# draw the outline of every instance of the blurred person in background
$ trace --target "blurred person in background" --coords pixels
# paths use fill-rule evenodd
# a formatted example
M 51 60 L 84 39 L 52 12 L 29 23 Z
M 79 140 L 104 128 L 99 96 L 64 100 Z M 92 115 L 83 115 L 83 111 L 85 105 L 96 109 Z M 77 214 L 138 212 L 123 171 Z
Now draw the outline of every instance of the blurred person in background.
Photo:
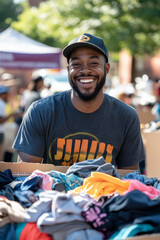
M 134 96 L 134 94 L 133 94 L 122 93 L 118 94 L 117 98 L 127 104 L 135 108 L 135 107 L 132 102 L 132 100 Z
M 24 111 L 26 112 L 31 104 L 35 101 L 39 100 L 40 98 L 41 100 L 41 92 L 44 87 L 44 81 L 42 76 L 32 76 L 32 80 L 31 81 L 28 85 L 27 90 L 24 91 L 23 95 L 24 107 Z
M 50 87 L 51 89 L 51 84 L 50 83 L 46 83 L 45 82 L 44 87 L 42 90 L 40 94 L 41 98 L 44 98 L 49 96 L 50 94 L 51 96 Z
M 156 101 L 152 109 L 152 114 L 154 115 L 155 121 L 155 122 L 159 122 L 160 120 L 160 83 L 159 81 L 159 86 L 157 87 L 156 96 Z
M 6 107 L 8 100 L 9 92 L 9 88 L 5 86 L 1 85 L 0 88 L 0 161 L 3 161 L 4 157 L 4 153 L 5 151 L 4 147 L 5 137 L 5 128 L 4 124 L 12 118 L 15 118 L 19 116 L 21 114 L 17 112 L 13 112 L 7 115 L 6 112 Z
M 133 107 L 136 108 L 134 104 L 133 105 L 133 100 L 135 96 L 135 89 L 132 83 L 129 83 L 125 85 L 120 85 L 117 89 L 117 94 L 115 94 L 117 99 L 121 100 L 122 101 L 128 105 Z

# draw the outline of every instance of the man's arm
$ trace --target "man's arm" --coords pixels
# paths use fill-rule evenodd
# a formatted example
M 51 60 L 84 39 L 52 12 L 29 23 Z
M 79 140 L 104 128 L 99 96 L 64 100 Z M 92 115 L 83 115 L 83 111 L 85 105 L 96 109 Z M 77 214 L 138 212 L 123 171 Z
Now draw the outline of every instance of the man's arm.
M 120 169 L 133 170 L 139 170 L 139 164 L 136 165 L 128 167 L 123 167 L 117 169 Z
M 21 161 L 28 162 L 37 163 L 41 163 L 42 162 L 42 158 L 30 155 L 20 151 L 18 151 L 18 162 L 23 162 Z
M 3 116 L 5 117 L 0 116 L 0 122 L 1 124 L 6 122 L 7 121 L 11 118 L 13 117 L 14 118 L 21 116 L 23 116 L 23 113 L 15 112 L 10 114 L 6 116 Z

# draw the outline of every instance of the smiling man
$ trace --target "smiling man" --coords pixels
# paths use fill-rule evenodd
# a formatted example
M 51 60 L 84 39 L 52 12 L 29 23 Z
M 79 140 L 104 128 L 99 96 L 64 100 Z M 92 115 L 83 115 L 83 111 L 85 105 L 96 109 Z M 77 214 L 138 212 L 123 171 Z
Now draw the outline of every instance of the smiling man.
M 106 63 L 106 60 L 104 56 L 100 53 L 95 50 L 96 49 L 85 47 L 80 47 L 80 48 L 73 50 L 73 52 L 70 57 L 68 66 L 69 78 L 70 83 L 74 91 L 72 93 L 72 102 L 75 107 L 80 110 L 81 110 L 82 107 L 82 111 L 87 112 L 94 111 L 102 104 L 104 96 L 103 95 L 103 87 L 105 83 L 106 73 L 108 73 L 110 67 L 109 63 Z M 86 104 L 87 107 L 86 110 L 84 109 Z M 90 109 L 89 106 L 93 108 Z M 77 102 L 78 100 L 78 104 L 76 104 Z
M 14 143 L 13 147 L 18 150 L 19 156 L 22 161 L 33 162 L 39 162 L 50 163 L 56 165 L 70 166 L 74 163 L 90 159 L 94 159 L 103 156 L 106 162 L 114 164 L 117 168 L 130 169 L 138 169 L 139 163 L 145 159 L 144 149 L 140 129 L 140 125 L 138 116 L 135 110 L 131 107 L 115 98 L 103 93 L 103 88 L 106 76 L 109 71 L 110 67 L 108 60 L 108 52 L 103 39 L 85 32 L 84 34 L 74 39 L 64 48 L 63 53 L 68 62 L 68 77 L 72 90 L 61 93 L 55 94 L 46 98 L 33 103 L 25 115 Z

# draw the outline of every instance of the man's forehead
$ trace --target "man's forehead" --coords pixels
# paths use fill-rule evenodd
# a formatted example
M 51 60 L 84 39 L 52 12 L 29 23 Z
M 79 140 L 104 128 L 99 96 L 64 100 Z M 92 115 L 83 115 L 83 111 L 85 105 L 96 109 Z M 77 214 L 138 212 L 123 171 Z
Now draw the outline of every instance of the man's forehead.
M 75 49 L 72 51 L 69 61 L 71 58 L 71 60 L 79 58 L 82 56 L 86 56 L 90 58 L 97 58 L 101 56 L 105 58 L 100 52 L 90 47 L 79 47 Z

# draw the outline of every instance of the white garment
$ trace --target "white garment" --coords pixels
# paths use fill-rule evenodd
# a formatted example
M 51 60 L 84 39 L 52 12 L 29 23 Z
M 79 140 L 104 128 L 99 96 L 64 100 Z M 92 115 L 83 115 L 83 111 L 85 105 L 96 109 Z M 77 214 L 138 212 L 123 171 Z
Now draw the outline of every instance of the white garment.
M 6 115 L 6 104 L 0 97 L 0 117 L 5 117 Z M 2 123 L 0 123 L 0 133 L 4 133 L 4 124 Z
M 40 95 L 42 99 L 43 98 L 50 96 L 48 95 L 52 95 L 51 94 L 49 90 L 50 89 L 45 88 L 41 91 Z

